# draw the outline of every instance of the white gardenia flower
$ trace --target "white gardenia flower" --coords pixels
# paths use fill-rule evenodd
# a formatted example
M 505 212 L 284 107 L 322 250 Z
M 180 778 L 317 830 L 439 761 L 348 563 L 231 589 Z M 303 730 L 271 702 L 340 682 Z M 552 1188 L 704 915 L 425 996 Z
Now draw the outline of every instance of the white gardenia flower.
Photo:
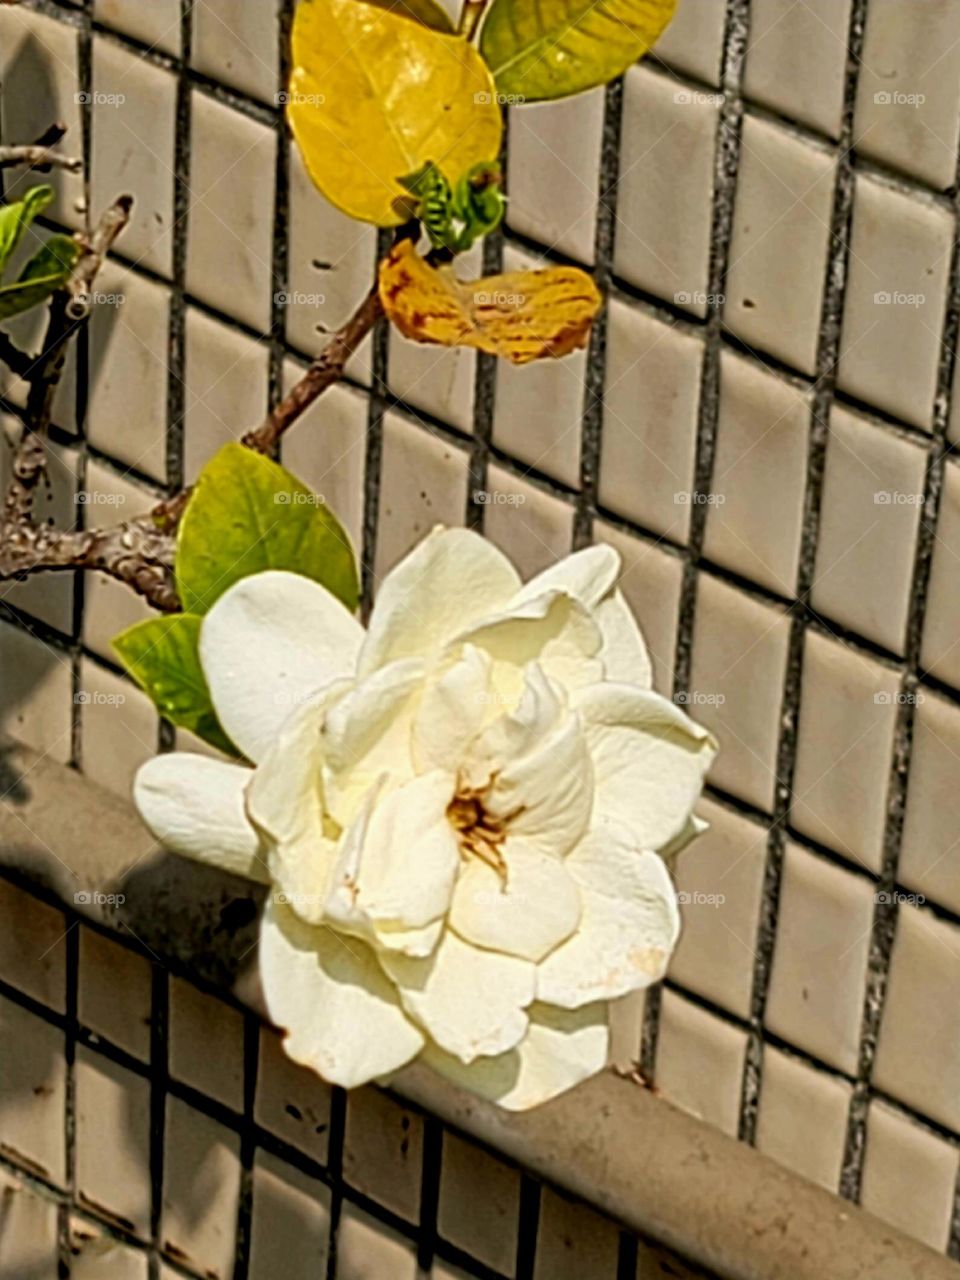
M 638 628 L 616 585 L 620 557 L 607 545 L 580 550 L 526 584 L 496 547 L 468 530 L 437 528 L 385 578 L 367 630 L 321 585 L 293 573 L 268 571 L 240 580 L 217 601 L 201 625 L 200 656 L 221 725 L 255 768 L 182 752 L 152 759 L 137 774 L 135 799 L 150 829 L 167 847 L 271 885 L 259 943 L 265 1001 L 292 1058 L 345 1088 L 385 1076 L 419 1056 L 439 1072 L 512 1110 L 534 1107 L 601 1069 L 608 1060 L 608 1004 L 662 977 L 679 933 L 677 903 L 663 857 L 698 830 L 692 811 L 717 745 L 676 706 L 650 689 L 650 663 Z

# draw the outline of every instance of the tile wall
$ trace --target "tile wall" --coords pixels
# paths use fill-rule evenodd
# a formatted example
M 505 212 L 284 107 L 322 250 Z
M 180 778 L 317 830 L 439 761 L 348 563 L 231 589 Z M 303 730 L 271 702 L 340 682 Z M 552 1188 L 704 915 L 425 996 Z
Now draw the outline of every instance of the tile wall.
M 684 0 L 658 51 L 616 85 L 560 105 L 511 110 L 507 159 L 510 204 L 505 234 L 489 244 L 487 265 L 573 260 L 595 271 L 610 300 L 589 351 L 521 371 L 376 332 L 350 364 L 350 374 L 284 442 L 284 459 L 342 513 L 362 553 L 368 599 L 382 574 L 437 520 L 480 527 L 531 573 L 590 538 L 610 540 L 624 555 L 623 585 L 650 639 L 658 686 L 716 732 L 723 744 L 702 807 L 712 829 L 678 861 L 686 930 L 668 979 L 623 1031 L 623 1053 L 671 1099 L 952 1256 L 960 1258 L 960 839 L 960 499 L 956 160 L 960 127 L 960 0 Z M 0 8 L 2 139 L 24 141 L 60 118 L 91 167 L 89 194 L 75 176 L 55 175 L 54 224 L 71 227 L 122 189 L 135 192 L 138 212 L 101 280 L 102 301 L 58 396 L 49 510 L 61 521 L 113 522 L 194 476 L 212 450 L 257 421 L 371 282 L 377 237 L 323 203 L 287 142 L 278 105 L 292 0 L 29 0 Z M 225 1267 L 230 1223 L 239 1212 L 251 1274 L 272 1274 L 259 1214 L 302 1221 L 308 1269 L 337 1221 L 340 1259 L 377 1255 L 376 1274 L 403 1276 L 418 1230 L 456 1246 L 436 1274 L 512 1275 L 509 1260 L 523 1254 L 528 1275 L 560 1276 L 564 1243 L 615 1258 L 607 1223 L 564 1229 L 568 1211 L 542 1192 L 536 1228 L 515 1225 L 529 1183 L 489 1158 L 489 1222 L 456 1207 L 481 1159 L 412 1116 L 403 1159 L 358 1154 L 391 1129 L 372 1093 L 340 1109 L 335 1152 L 250 1097 L 251 1033 L 231 1010 L 217 1016 L 234 1068 L 213 1077 L 186 1030 L 198 997 L 175 984 L 164 997 L 165 1160 L 146 1056 L 159 1048 L 134 1015 L 159 980 L 141 961 L 124 980 L 123 1011 L 96 983 L 98 945 L 71 932 L 67 952 L 3 1006 L 38 1042 L 21 1067 L 32 1103 L 0 1138 L 55 1200 L 11 1192 L 28 1240 L 124 1222 L 121 1237 L 161 1244 L 171 1275 Z M 109 637 L 145 612 L 123 588 L 94 576 L 6 587 L 0 605 L 3 722 L 34 746 L 125 793 L 137 764 L 171 736 L 112 663 Z M 84 1117 L 128 1127 L 127 1147 L 84 1136 Z M 64 1088 L 76 1098 L 75 1145 L 38 1113 L 60 1116 Z M 191 1219 L 190 1178 L 207 1179 L 210 1222 Z M 22 409 L 22 387 L 8 379 L 0 403 L 6 423 Z M 32 1062 L 50 1073 L 35 1093 Z M 28 318 L 17 339 L 37 341 Z

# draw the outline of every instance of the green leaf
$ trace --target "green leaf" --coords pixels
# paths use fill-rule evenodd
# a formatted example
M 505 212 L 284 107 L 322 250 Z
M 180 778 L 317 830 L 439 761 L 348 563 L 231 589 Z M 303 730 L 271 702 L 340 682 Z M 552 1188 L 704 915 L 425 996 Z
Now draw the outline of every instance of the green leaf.
M 243 577 L 269 569 L 288 570 L 316 580 L 353 611 L 360 596 L 355 556 L 348 535 L 334 515 L 302 482 L 276 463 L 238 443 L 225 445 L 203 469 L 179 526 L 175 571 L 180 598 L 187 612 L 203 614 L 221 594 Z
M 53 235 L 26 265 L 18 281 L 0 287 L 0 320 L 7 319 L 44 302 L 54 292 L 65 285 L 69 278 L 80 252 L 79 246 L 71 237 L 64 235 Z
M 113 638 L 112 644 L 124 667 L 150 697 L 162 715 L 175 724 L 184 727 L 214 746 L 234 756 L 239 754 L 219 724 L 199 660 L 198 647 L 201 618 L 191 614 L 173 614 L 149 619 L 133 626 Z
M 498 92 L 509 99 L 528 103 L 564 97 L 607 83 L 622 73 L 653 45 L 673 15 L 677 0 L 537 0 L 536 4 L 505 0 L 493 0 L 480 32 L 480 52 L 493 72 Z
M 0 276 L 5 268 L 7 262 L 19 244 L 25 231 L 42 209 L 50 203 L 54 196 L 53 189 L 48 184 L 29 189 L 22 200 L 0 207 Z

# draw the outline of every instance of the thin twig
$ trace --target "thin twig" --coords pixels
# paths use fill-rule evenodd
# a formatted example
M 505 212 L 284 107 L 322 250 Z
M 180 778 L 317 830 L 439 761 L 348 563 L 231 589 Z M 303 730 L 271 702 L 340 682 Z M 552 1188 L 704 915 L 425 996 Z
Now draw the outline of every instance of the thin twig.
M 50 148 L 30 144 L 22 145 L 0 146 L 0 169 L 18 167 L 22 166 L 32 170 L 47 172 L 55 168 L 64 170 L 71 173 L 79 173 L 82 169 L 82 159 L 65 155 Z
M 240 443 L 259 453 L 269 454 L 285 432 L 323 392 L 342 378 L 346 364 L 383 314 L 377 285 L 374 285 L 357 309 L 341 328 L 334 332 L 326 346 L 284 398 L 268 415 L 261 425 L 244 433 Z M 175 529 L 189 500 L 191 490 L 187 489 L 156 505 L 149 514 L 159 529 L 169 532 Z
M 461 16 L 458 30 L 468 41 L 473 39 L 487 5 L 487 0 L 465 0 Z

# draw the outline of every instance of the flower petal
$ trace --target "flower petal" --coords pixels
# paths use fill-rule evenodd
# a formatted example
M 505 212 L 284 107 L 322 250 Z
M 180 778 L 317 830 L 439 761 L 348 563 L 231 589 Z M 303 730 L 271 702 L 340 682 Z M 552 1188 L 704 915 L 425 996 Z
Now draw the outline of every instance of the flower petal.
M 538 969 L 537 1000 L 571 1009 L 600 1000 L 614 1000 L 662 978 L 679 933 L 680 923 L 675 894 L 664 862 L 656 853 L 638 850 L 628 831 L 606 823 L 591 832 L 566 860 L 566 867 L 581 886 L 583 914 L 577 933 L 547 957 Z
M 327 807 L 332 816 L 344 827 L 350 823 L 371 786 L 382 777 L 397 785 L 412 778 L 411 736 L 415 694 L 421 689 L 425 665 L 417 658 L 390 663 L 354 685 L 351 691 L 329 708 L 324 719 L 323 740 Z
M 244 790 L 252 776 L 251 769 L 198 754 L 179 752 L 154 757 L 141 766 L 134 781 L 134 800 L 144 821 L 156 838 L 168 849 L 244 877 L 262 882 L 269 882 L 266 857 L 257 834 L 247 819 L 244 807 Z
M 330 592 L 314 581 L 293 573 L 270 570 L 241 579 L 218 599 L 202 622 L 199 647 L 201 661 L 216 711 L 229 737 L 254 762 L 263 757 L 291 709 L 322 687 L 345 675 L 352 675 L 364 633 L 360 624 Z
M 603 683 L 575 692 L 570 705 L 580 713 L 594 768 L 594 815 L 627 825 L 637 846 L 656 851 L 674 839 L 686 826 L 717 748 L 714 738 L 667 699 L 627 684 Z
M 495 869 L 478 859 L 471 859 L 462 871 L 453 894 L 449 923 L 461 937 L 479 947 L 538 962 L 574 932 L 580 919 L 581 910 L 579 889 L 560 859 L 509 837 L 501 850 L 508 869 L 505 884 Z
M 507 700 L 519 701 L 524 685 L 524 669 L 532 662 L 538 662 L 545 674 L 570 689 L 602 679 L 602 664 L 595 660 L 602 646 L 602 634 L 587 609 L 570 595 L 557 591 L 549 591 L 487 618 L 456 636 L 450 644 L 470 643 L 488 653 L 494 662 L 492 677 L 493 687 Z
M 437 527 L 388 574 L 380 586 L 359 662 L 359 675 L 365 675 L 396 659 L 426 655 L 439 648 L 464 627 L 507 603 L 521 584 L 515 569 L 501 552 L 481 536 L 467 529 Z
M 246 791 L 246 809 L 252 823 L 260 830 L 268 850 L 272 877 L 286 902 L 308 923 L 320 923 L 334 862 L 335 844 L 325 833 L 323 807 L 321 726 L 326 707 L 349 683 L 340 681 L 310 698 L 289 715 L 274 742 L 253 774 Z
M 541 1105 L 603 1069 L 608 1064 L 609 1036 L 607 1004 L 600 1003 L 569 1011 L 539 1004 L 530 1007 L 528 1033 L 516 1048 L 501 1056 L 480 1058 L 467 1065 L 428 1042 L 421 1059 L 440 1074 L 472 1092 L 495 1102 L 508 1111 L 523 1111 Z
M 530 752 L 500 769 L 484 802 L 487 812 L 508 822 L 510 834 L 545 852 L 561 857 L 576 845 L 589 825 L 593 800 L 592 764 L 578 716 L 568 716 Z
M 283 1045 L 289 1057 L 319 1073 L 325 1080 L 349 1089 L 401 1068 L 420 1051 L 425 1038 L 404 1013 L 395 990 L 367 945 L 353 938 L 342 938 L 329 928 L 306 925 L 287 907 L 268 901 L 263 920 L 260 943 L 260 972 L 268 1014 L 274 1023 L 288 1032 Z
M 417 771 L 424 772 L 437 768 L 448 769 L 463 759 L 469 744 L 479 732 L 496 706 L 495 695 L 489 692 L 490 658 L 468 644 L 463 650 L 462 655 L 434 676 L 425 686 L 412 725 L 412 754 Z
M 389 977 L 396 983 L 404 1007 L 437 1046 L 468 1064 L 479 1056 L 500 1054 L 516 1046 L 526 1033 L 528 1020 L 524 1010 L 535 998 L 536 968 L 527 961 L 475 948 L 447 930 L 430 959 L 413 959 L 405 956 L 381 954 L 379 959 Z
M 375 789 L 357 822 L 345 833 L 333 879 L 335 888 L 327 905 L 327 917 L 350 928 L 365 920 L 376 934 L 381 926 L 389 930 L 420 930 L 447 914 L 461 860 L 455 833 L 445 814 L 455 788 L 453 775 L 436 770 L 383 795 Z
M 607 681 L 633 684 L 645 689 L 652 687 L 652 666 L 645 642 L 632 612 L 619 590 L 613 590 L 594 608 L 593 615 L 604 639 L 600 655 Z
M 621 557 L 613 547 L 607 544 L 598 544 L 583 549 L 565 557 L 531 579 L 522 589 L 511 603 L 515 604 L 532 599 L 549 591 L 562 591 L 576 599 L 588 609 L 594 609 L 613 587 L 621 566 Z

